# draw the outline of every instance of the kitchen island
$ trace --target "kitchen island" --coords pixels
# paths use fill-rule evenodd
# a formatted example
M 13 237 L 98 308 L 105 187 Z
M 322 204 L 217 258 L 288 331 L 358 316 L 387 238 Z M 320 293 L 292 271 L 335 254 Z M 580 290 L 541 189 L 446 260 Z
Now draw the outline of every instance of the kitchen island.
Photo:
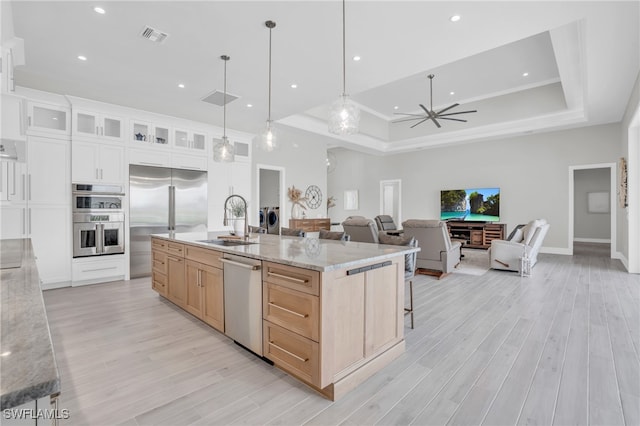
M 223 333 L 227 333 L 225 325 L 225 285 L 225 264 L 239 256 L 261 262 L 261 306 L 245 306 L 249 314 L 258 315 L 260 321 L 252 332 L 261 336 L 262 344 L 260 354 L 282 369 L 332 400 L 338 399 L 404 352 L 404 255 L 419 250 L 418 248 L 259 234 L 252 234 L 248 244 L 223 243 L 214 232 L 191 234 L 162 234 L 152 236 L 153 267 L 152 288 L 161 295 Z
M 50 408 L 60 391 L 60 379 L 56 362 L 33 250 L 29 239 L 0 240 L 0 287 L 1 313 L 0 377 L 1 409 L 22 408 L 38 410 Z

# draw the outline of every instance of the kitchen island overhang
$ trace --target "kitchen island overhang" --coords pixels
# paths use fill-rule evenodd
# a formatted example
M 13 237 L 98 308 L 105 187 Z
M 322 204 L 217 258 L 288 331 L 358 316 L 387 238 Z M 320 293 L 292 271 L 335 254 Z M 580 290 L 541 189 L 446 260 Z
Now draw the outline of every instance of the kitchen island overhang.
M 166 298 L 224 333 L 224 307 L 215 301 L 223 298 L 222 260 L 226 253 L 262 261 L 262 328 L 264 356 L 276 365 L 332 400 L 337 399 L 378 371 L 404 352 L 404 256 L 420 248 L 259 234 L 252 234 L 248 245 L 223 246 L 202 242 L 219 238 L 219 233 L 155 234 L 152 239 L 153 263 L 153 288 Z M 180 264 L 187 265 L 181 271 Z

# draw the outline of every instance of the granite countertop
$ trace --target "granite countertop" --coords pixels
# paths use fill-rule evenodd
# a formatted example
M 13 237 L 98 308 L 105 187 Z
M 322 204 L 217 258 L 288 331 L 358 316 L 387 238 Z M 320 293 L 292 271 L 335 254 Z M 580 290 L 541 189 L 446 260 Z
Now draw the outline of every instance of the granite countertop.
M 50 395 L 57 394 L 60 390 L 60 379 L 56 362 L 37 269 L 30 239 L 14 239 L 12 240 L 0 240 L 0 267 L 5 268 L 0 270 L 1 321 L 0 326 L 1 339 L 0 346 L 0 410 L 11 408 Z
M 249 241 L 257 244 L 233 246 L 223 246 L 201 242 L 201 240 L 217 239 L 223 233 L 217 232 L 185 233 L 155 234 L 153 236 L 208 248 L 261 260 L 269 261 L 323 272 L 357 266 L 362 264 L 385 260 L 412 252 L 416 252 L 421 249 L 409 247 L 356 242 L 347 242 L 321 239 L 310 237 L 301 238 L 266 234 L 250 234 Z

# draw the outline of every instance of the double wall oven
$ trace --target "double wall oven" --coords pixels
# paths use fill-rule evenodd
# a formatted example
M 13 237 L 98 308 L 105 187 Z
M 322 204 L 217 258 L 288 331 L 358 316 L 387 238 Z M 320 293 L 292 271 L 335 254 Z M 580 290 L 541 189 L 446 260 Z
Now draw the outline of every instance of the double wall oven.
M 124 253 L 125 248 L 124 239 L 124 215 L 123 206 L 124 194 L 122 186 L 108 185 L 80 184 L 73 184 L 72 190 L 73 208 L 73 258 Z

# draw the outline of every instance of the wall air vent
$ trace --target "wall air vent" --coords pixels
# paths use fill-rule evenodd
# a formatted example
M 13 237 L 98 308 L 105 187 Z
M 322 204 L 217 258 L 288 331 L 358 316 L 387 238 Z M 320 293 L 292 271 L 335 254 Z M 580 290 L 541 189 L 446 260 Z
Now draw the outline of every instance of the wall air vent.
M 219 106 L 223 106 L 225 103 L 225 96 L 224 91 L 215 90 L 215 91 L 205 96 L 202 101 L 215 105 Z M 240 97 L 235 95 L 228 93 L 226 95 L 226 105 Z
M 160 43 L 164 42 L 169 35 L 166 33 L 153 28 L 149 26 L 145 26 L 140 35 L 142 37 L 151 41 L 155 42 Z

